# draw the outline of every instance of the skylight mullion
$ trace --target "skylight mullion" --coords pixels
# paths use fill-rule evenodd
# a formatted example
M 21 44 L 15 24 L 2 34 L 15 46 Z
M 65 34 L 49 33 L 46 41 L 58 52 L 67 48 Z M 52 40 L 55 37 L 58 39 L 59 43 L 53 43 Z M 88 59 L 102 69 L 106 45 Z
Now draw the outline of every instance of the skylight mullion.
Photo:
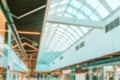
M 74 42 L 77 38 L 76 36 L 77 36 L 76 32 L 75 32 L 69 27 L 70 28 L 66 31 L 70 32 L 68 33 L 71 34 L 72 38 L 72 41 L 74 38 Z M 68 36 L 70 36 L 69 34 Z M 72 32 L 71 33 L 71 31 L 72 31 Z
M 69 46 L 70 44 L 70 43 L 65 41 L 68 41 L 64 38 L 59 39 L 59 37 L 54 37 L 54 39 L 55 39 L 62 42 L 66 45 Z
M 69 1 L 63 14 L 63 16 L 64 16 L 68 8 L 71 1 L 72 0 L 69 0 Z
M 72 5 L 70 7 L 74 8 L 76 10 L 81 13 L 87 17 L 87 19 L 90 19 L 90 17 L 82 11 L 81 10 L 77 8 Z
M 55 39 L 53 39 L 53 40 L 47 49 L 48 50 L 53 50 L 54 45 L 57 40 Z
M 80 2 L 81 2 L 89 8 L 92 12 L 96 14 L 96 15 L 101 21 L 103 19 L 101 15 L 97 12 L 95 8 L 94 8 L 89 4 L 85 1 L 84 0 L 80 0 Z
M 66 42 L 67 41 L 68 41 L 70 45 L 72 43 L 68 40 L 69 38 L 69 37 L 65 35 L 62 35 L 65 33 L 62 33 L 60 37 L 59 38 L 59 39 L 64 38 Z M 56 43 L 57 45 L 57 42 Z
M 71 30 L 70 27 L 67 26 L 67 28 L 66 28 L 67 30 L 66 31 L 69 32 L 67 33 L 67 36 L 69 36 L 69 37 L 73 35 L 72 33 L 74 33 L 74 31 Z M 73 36 L 74 38 L 71 38 L 73 40 L 73 39 L 76 39 L 76 37 L 75 36 Z M 61 30 L 63 27 L 60 27 Z M 57 33 L 58 31 L 60 32 L 58 28 Z M 68 31 L 71 30 L 72 32 Z M 63 32 L 65 33 L 64 31 Z M 70 33 L 68 34 L 68 33 Z M 69 34 L 71 34 L 69 35 Z M 76 41 L 74 40 L 74 41 Z M 64 29 L 63 29 L 64 30 Z
M 48 36 L 47 38 L 45 42 L 46 42 L 46 45 L 44 46 L 48 46 L 50 43 L 51 38 L 53 37 L 55 32 L 57 28 L 54 30 L 52 30 L 52 28 L 53 28 L 55 27 L 51 27 L 51 29 L 49 32 L 49 35 L 51 35 L 51 31 L 52 31 L 52 37 L 49 36 L 49 42 L 48 40 Z M 56 26 L 57 26 L 57 25 L 56 24 Z M 54 32 L 53 33 L 53 31 L 54 31 Z
M 66 42 L 58 39 L 56 40 L 60 40 L 58 41 L 62 43 L 66 46 L 68 46 L 70 45 L 66 44 Z
M 99 0 L 99 2 L 110 12 L 108 13 L 112 13 L 112 9 L 110 7 L 105 1 L 106 0 Z
M 51 26 L 48 30 L 46 37 L 46 40 L 44 42 L 46 42 L 48 38 L 48 36 L 51 28 Z M 46 43 L 42 43 L 44 44 Z M 52 24 L 51 23 L 51 25 L 52 25 Z
M 105 0 L 105 1 L 110 7 L 114 12 L 118 7 L 119 9 L 120 6 L 120 0 Z
M 49 36 L 45 43 L 45 44 L 46 49 L 49 44 L 50 44 L 51 38 L 52 36 L 53 38 L 54 33 L 51 35 L 50 33 L 51 37 Z
M 68 40 L 69 38 L 69 37 L 65 35 L 62 35 L 65 33 L 63 32 L 59 38 L 61 39 L 62 38 L 66 39 L 66 41 L 68 41 L 71 45 L 72 43 Z M 56 43 L 57 45 L 57 42 Z
M 54 48 L 53 50 L 56 51 L 54 50 L 58 51 L 57 50 L 62 44 L 60 41 Z
M 65 48 L 68 47 L 63 44 L 59 44 L 61 45 L 57 46 L 56 51 L 60 51 L 61 50 L 62 52 L 61 48 Z M 63 47 L 63 45 L 64 45 L 64 46 Z
M 103 5 L 99 5 L 97 9 L 96 10 L 102 17 L 104 19 L 111 13 L 107 12 L 109 11 L 107 10 L 106 9 Z
M 89 32 L 88 31 L 88 29 L 84 27 L 81 27 L 81 30 L 85 33 Z
M 53 35 L 50 40 L 50 42 L 51 42 L 59 26 L 59 24 L 55 31 Z M 49 47 L 50 43 L 47 45 L 47 49 Z
M 67 33 L 66 31 L 63 36 L 65 36 L 73 42 L 75 41 L 73 37 L 70 36 L 73 36 L 69 34 L 67 29 Z

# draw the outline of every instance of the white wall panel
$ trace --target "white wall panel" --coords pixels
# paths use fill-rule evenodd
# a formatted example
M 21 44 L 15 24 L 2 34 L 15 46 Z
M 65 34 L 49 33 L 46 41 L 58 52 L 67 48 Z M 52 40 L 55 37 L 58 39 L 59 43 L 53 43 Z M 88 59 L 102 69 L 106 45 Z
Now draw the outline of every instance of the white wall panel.
M 73 64 L 81 62 L 95 58 L 105 55 L 107 55 L 115 52 L 120 51 L 120 26 L 116 28 L 115 28 L 112 30 L 106 33 L 105 34 L 105 30 L 103 29 L 95 29 L 91 32 L 82 39 L 75 44 L 70 48 L 62 54 L 64 58 L 61 60 L 59 60 L 59 56 L 55 61 L 54 59 L 55 64 L 51 64 L 53 63 L 49 64 L 51 65 L 51 69 L 54 69 L 62 67 Z M 83 41 L 85 41 L 85 47 L 78 49 L 80 50 L 75 51 L 75 46 L 76 46 L 82 42 Z

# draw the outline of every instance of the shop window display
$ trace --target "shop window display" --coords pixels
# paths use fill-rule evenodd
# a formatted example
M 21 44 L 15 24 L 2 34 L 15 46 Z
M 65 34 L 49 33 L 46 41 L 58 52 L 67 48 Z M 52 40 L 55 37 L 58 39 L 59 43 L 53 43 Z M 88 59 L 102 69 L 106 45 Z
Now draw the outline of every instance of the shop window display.
M 106 74 L 106 80 L 114 80 L 113 72 L 111 71 L 107 71 Z
M 101 68 L 97 68 L 99 69 L 93 69 L 92 78 L 94 80 L 103 80 L 103 69 Z
M 116 65 L 115 67 L 114 65 L 115 76 L 115 80 L 120 80 L 120 65 Z

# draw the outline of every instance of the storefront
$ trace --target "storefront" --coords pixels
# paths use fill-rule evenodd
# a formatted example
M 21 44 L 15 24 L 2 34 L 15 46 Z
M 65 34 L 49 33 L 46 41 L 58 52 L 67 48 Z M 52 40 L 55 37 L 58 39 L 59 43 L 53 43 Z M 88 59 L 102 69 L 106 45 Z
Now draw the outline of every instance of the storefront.
M 63 72 L 63 76 L 64 80 L 70 80 L 70 78 L 71 70 L 64 70 Z
M 82 70 L 80 67 L 76 69 L 75 80 L 87 80 L 88 78 L 88 70 L 86 69 L 87 70 Z
M 107 65 L 97 68 L 93 67 L 93 69 L 89 69 L 89 80 L 120 80 L 120 65 L 118 64 L 111 65 L 113 64 L 109 65 Z M 92 70 L 92 71 L 91 72 L 91 70 Z
M 0 68 L 0 80 L 5 80 L 6 78 L 6 69 L 1 67 Z

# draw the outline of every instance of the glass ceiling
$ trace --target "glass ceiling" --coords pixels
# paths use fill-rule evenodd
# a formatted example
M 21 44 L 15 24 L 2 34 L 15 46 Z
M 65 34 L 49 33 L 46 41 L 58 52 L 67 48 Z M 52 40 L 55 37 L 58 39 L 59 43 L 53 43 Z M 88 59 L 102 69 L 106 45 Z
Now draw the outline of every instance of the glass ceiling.
M 64 17 L 70 17 L 76 19 L 84 19 L 98 21 L 103 21 L 105 19 L 114 12 L 120 8 L 120 0 L 51 0 L 51 4 L 49 10 L 48 16 L 53 15 Z M 64 51 L 77 41 L 86 34 L 93 29 L 94 28 L 92 28 L 85 26 L 81 26 L 67 25 L 63 24 L 49 23 L 47 22 L 45 27 L 44 30 L 42 38 L 42 42 L 44 46 L 44 49 L 48 52 L 62 52 Z

